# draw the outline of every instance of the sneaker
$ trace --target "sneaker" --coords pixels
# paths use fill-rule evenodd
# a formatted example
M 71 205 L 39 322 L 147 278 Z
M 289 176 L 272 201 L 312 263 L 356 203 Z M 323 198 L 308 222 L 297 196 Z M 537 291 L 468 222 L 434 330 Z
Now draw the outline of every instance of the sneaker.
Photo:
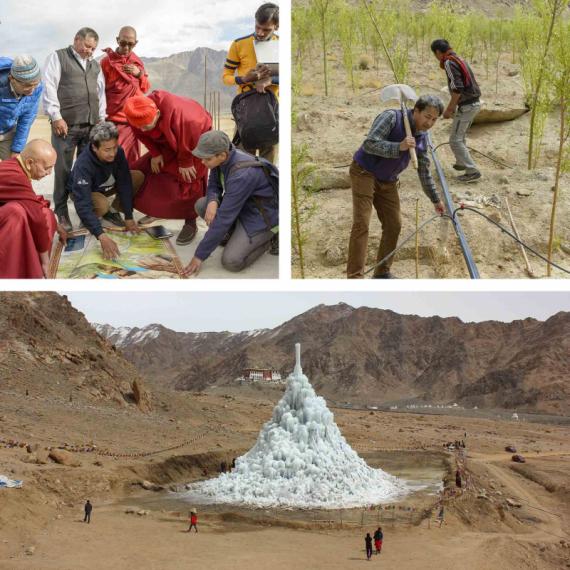
M 66 212 L 65 214 L 61 214 L 57 216 L 58 222 L 63 228 L 66 232 L 70 232 L 73 231 L 73 227 L 68 214 Z
M 183 246 L 189 244 L 193 240 L 196 235 L 197 231 L 196 221 L 192 220 L 191 222 L 185 222 L 176 240 L 176 244 Z
M 148 215 L 145 215 L 145 216 L 138 220 L 138 224 L 142 225 L 146 225 L 151 224 L 159 220 L 160 218 L 153 217 Z
M 466 167 L 464 165 L 454 164 L 453 167 L 454 170 L 459 171 L 465 171 L 466 169 Z
M 397 279 L 397 277 L 389 271 L 387 272 L 376 275 L 373 276 L 373 279 Z
M 125 223 L 120 213 L 116 212 L 110 212 L 110 211 L 102 216 L 103 221 L 104 220 L 113 226 L 118 227 L 125 227 Z
M 463 183 L 470 183 L 474 182 L 478 180 L 482 177 L 481 173 L 478 171 L 476 171 L 471 173 L 467 173 L 456 178 L 457 181 Z

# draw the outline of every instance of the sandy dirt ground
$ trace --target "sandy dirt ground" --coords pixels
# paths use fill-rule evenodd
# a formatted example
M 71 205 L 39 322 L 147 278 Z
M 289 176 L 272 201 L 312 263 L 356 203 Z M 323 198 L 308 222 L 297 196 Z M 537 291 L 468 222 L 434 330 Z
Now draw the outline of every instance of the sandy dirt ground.
M 196 278 L 201 279 L 273 279 L 278 278 L 278 257 L 266 253 L 249 267 L 238 273 L 229 272 L 222 267 L 221 260 L 223 248 L 218 247 L 208 260 L 204 263 L 200 272 Z M 183 220 L 159 220 L 153 225 L 163 225 L 174 233 L 171 241 L 183 264 L 187 265 L 192 258 L 194 252 L 207 230 L 206 222 L 198 218 L 198 234 L 188 246 L 177 246 L 175 240 L 183 225 Z M 29 139 L 39 138 L 50 140 L 50 127 L 46 116 L 39 116 L 34 123 Z M 33 182 L 34 190 L 51 201 L 53 190 L 54 176 L 53 174 L 41 180 Z M 229 116 L 223 116 L 221 120 L 221 128 L 231 135 L 233 131 L 233 122 Z M 69 209 L 72 222 L 75 228 L 79 225 L 79 219 L 75 212 L 72 201 L 70 202 Z M 143 215 L 135 211 L 135 219 L 141 219 Z
M 309 278 L 344 278 L 352 216 L 352 199 L 348 169 L 354 153 L 362 143 L 375 117 L 390 105 L 379 101 L 380 88 L 395 82 L 381 59 L 379 67 L 355 71 L 360 87 L 353 93 L 342 64 L 342 53 L 338 47 L 329 51 L 330 94 L 324 98 L 322 62 L 316 49 L 304 59 L 301 86 L 295 100 L 297 123 L 292 132 L 293 145 L 307 145 L 309 162 L 317 169 L 306 185 L 313 191 L 302 207 L 303 231 L 305 242 L 305 276 Z M 503 166 L 477 154 L 472 154 L 484 177 L 476 183 L 463 185 L 455 180 L 458 173 L 451 168 L 455 158 L 446 144 L 437 151 L 455 204 L 472 206 L 510 229 L 507 201 L 522 240 L 543 255 L 547 250 L 554 181 L 554 171 L 559 120 L 555 112 L 547 121 L 539 165 L 533 172 L 526 169 L 529 113 L 513 121 L 472 126 L 468 134 L 468 145 L 509 166 Z M 474 212 L 462 212 L 460 221 L 482 278 L 525 278 L 529 277 L 519 245 Z M 437 220 L 421 232 L 419 240 L 419 278 L 468 278 L 469 274 L 454 231 L 448 220 Z M 522 80 L 519 68 L 506 56 L 499 63 L 498 90 L 496 94 L 494 68 L 487 75 L 484 64 L 475 59 L 472 64 L 482 90 L 483 107 L 493 109 L 524 108 Z M 400 194 L 403 222 L 400 243 L 416 229 L 416 202 L 421 223 L 435 214 L 430 202 L 423 193 L 417 176 L 411 166 L 401 176 Z M 411 51 L 409 83 L 418 94 L 439 94 L 446 104 L 449 99 L 444 76 L 428 49 L 422 57 Z M 557 213 L 554 262 L 570 269 L 570 226 L 566 222 L 570 213 L 569 175 L 562 177 Z M 414 238 L 397 254 L 392 270 L 396 275 L 405 278 L 416 278 L 416 248 Z M 381 231 L 380 224 L 373 211 L 367 261 L 369 268 L 375 262 Z M 451 121 L 440 119 L 432 131 L 434 143 L 440 145 L 448 140 Z M 546 263 L 529 253 L 532 271 L 535 277 L 546 277 Z M 298 256 L 293 257 L 293 276 L 300 277 Z M 569 277 L 566 273 L 553 268 L 552 277 Z
M 328 525 L 309 512 L 283 513 L 256 510 L 240 515 L 232 507 L 199 508 L 199 533 L 187 534 L 187 508 L 171 502 L 172 491 L 187 482 L 215 475 L 220 463 L 249 450 L 281 394 L 280 389 L 218 389 L 200 393 L 155 392 L 154 411 L 146 415 L 131 409 L 119 409 L 91 401 L 67 401 L 31 392 L 27 398 L 14 392 L 4 393 L 0 420 L 0 437 L 41 446 L 94 442 L 100 453 L 72 453 L 81 464 L 74 467 L 39 461 L 41 453 L 0 446 L 0 474 L 25 481 L 22 489 L 0 490 L 0 570 L 37 568 L 65 570 L 108 568 L 174 569 L 181 568 L 243 569 L 260 568 L 359 568 L 365 561 L 363 534 L 375 531 L 376 513 L 345 512 L 342 526 L 334 512 Z M 350 444 L 365 457 L 375 455 L 388 471 L 403 475 L 424 453 L 442 453 L 453 470 L 455 458 L 441 444 L 467 435 L 466 477 L 470 484 L 463 494 L 446 500 L 445 524 L 439 529 L 434 513 L 381 519 L 385 534 L 384 551 L 370 562 L 388 569 L 557 569 L 570 567 L 570 468 L 570 427 L 566 419 L 541 423 L 431 415 L 387 413 L 332 408 L 336 421 Z M 510 443 L 528 459 L 524 465 L 514 464 L 503 448 Z M 95 506 L 91 524 L 83 524 L 83 504 L 88 497 Z M 141 489 L 143 479 L 165 488 L 156 492 Z M 130 506 L 142 515 L 126 513 Z M 411 496 L 405 504 L 413 505 L 417 499 Z M 143 452 L 153 455 L 134 457 Z

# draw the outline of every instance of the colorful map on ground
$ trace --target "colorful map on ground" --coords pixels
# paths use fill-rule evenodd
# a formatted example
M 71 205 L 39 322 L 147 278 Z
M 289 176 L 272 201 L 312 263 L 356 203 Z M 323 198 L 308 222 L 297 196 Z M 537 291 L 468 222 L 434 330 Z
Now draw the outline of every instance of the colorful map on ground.
M 71 237 L 84 235 L 84 244 L 79 240 L 71 247 L 65 248 L 61 242 L 57 244 L 53 257 L 53 262 L 50 276 L 60 279 L 165 279 L 180 278 L 180 262 L 168 239 L 156 239 L 143 232 L 139 234 L 115 231 L 106 233 L 117 243 L 121 256 L 115 260 L 107 260 L 103 258 L 100 244 L 94 236 L 88 233 L 75 232 Z

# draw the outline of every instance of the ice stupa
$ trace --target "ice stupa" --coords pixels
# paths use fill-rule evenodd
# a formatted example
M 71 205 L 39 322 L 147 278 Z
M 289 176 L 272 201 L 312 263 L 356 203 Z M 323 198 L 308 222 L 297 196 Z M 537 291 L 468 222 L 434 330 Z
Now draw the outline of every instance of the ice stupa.
M 294 371 L 288 378 L 285 394 L 274 409 L 272 419 L 264 425 L 253 448 L 237 460 L 233 471 L 191 486 L 188 494 L 194 497 L 198 495 L 213 502 L 249 505 L 259 507 L 330 508 L 356 507 L 390 501 L 410 490 L 405 482 L 379 469 L 373 469 L 352 449 L 340 432 L 324 399 L 316 394 L 307 377 L 302 371 L 300 360 L 300 345 L 296 344 L 296 363 Z

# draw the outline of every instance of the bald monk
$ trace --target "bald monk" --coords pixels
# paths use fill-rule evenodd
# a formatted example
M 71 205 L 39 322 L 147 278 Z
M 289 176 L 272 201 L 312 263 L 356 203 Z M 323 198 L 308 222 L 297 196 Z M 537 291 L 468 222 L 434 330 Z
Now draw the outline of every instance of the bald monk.
M 134 207 L 148 216 L 170 219 L 184 219 L 185 223 L 176 240 L 177 245 L 188 245 L 197 233 L 195 204 L 198 199 L 204 196 L 207 183 L 207 167 L 191 153 L 196 146 L 201 135 L 211 129 L 212 122 L 210 114 L 196 101 L 160 90 L 152 92 L 149 96 L 137 96 L 127 99 L 124 108 L 125 115 L 137 138 L 149 151 L 136 162 L 130 165 L 135 194 Z
M 51 173 L 56 161 L 56 151 L 49 142 L 37 139 L 29 142 L 19 156 L 0 162 L 0 278 L 40 278 L 47 277 L 50 253 L 53 237 L 57 230 L 64 244 L 67 239 L 66 231 L 56 223 L 55 215 L 49 208 L 49 202 L 40 196 L 36 195 L 32 187 L 31 180 L 40 180 Z
M 119 144 L 123 149 L 129 163 L 135 162 L 140 156 L 140 145 L 127 121 L 123 109 L 125 103 L 128 98 L 137 95 L 142 95 L 150 90 L 150 83 L 142 61 L 133 51 L 138 42 L 136 30 L 130 26 L 123 26 L 116 39 L 118 46 L 115 50 L 106 47 L 103 51 L 107 54 L 100 62 L 101 68 L 105 78 L 105 86 L 107 106 L 107 120 L 115 123 L 119 130 Z

